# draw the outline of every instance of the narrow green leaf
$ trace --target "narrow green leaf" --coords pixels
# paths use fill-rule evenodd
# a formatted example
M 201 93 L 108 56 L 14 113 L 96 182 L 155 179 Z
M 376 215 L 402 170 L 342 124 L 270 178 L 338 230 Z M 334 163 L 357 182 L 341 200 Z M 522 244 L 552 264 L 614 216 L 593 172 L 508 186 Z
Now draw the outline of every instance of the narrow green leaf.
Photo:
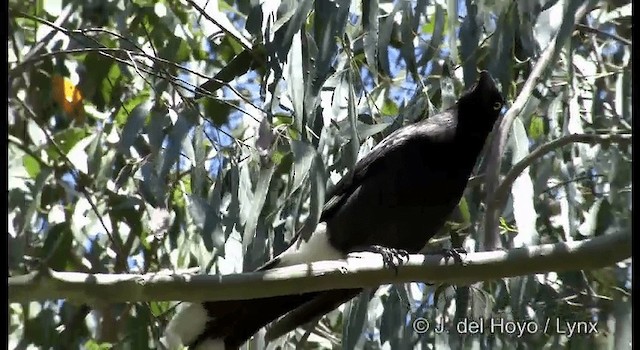
M 494 77 L 501 82 L 503 88 L 509 87 L 513 80 L 513 67 L 514 63 L 513 56 L 513 49 L 516 29 L 517 11 L 505 11 L 500 15 L 494 36 L 491 43 L 491 52 L 489 64 L 489 69 Z
M 364 35 L 364 49 L 365 57 L 367 61 L 369 70 L 371 71 L 374 81 L 378 80 L 377 68 L 378 64 L 378 29 L 379 25 L 378 20 L 378 14 L 379 10 L 378 5 L 378 0 L 362 0 L 362 8 L 363 12 L 362 19 Z
M 123 128 L 120 142 L 118 146 L 118 151 L 122 153 L 128 153 L 129 147 L 131 147 L 142 129 L 151 109 L 152 105 L 149 101 L 143 101 L 135 107 L 128 116 Z
M 114 346 L 110 343 L 106 342 L 99 343 L 92 339 L 88 339 L 84 344 L 84 348 L 88 350 L 106 350 L 114 348 L 112 347 Z
M 577 11 L 580 6 L 585 6 L 588 8 L 592 8 L 598 2 L 595 0 L 589 0 L 585 4 L 585 0 L 568 0 L 564 2 L 564 13 L 562 21 L 556 37 L 554 56 L 551 60 L 551 62 L 555 62 L 565 43 L 571 36 L 573 32 L 573 28 L 575 27 L 574 19 Z M 569 54 L 573 54 L 573 50 L 569 50 Z
M 533 115 L 531 118 L 529 128 L 529 137 L 530 137 L 535 140 L 540 138 L 540 137 L 544 136 L 544 122 L 543 118 L 537 115 Z
M 225 124 L 229 122 L 230 115 L 232 108 L 228 103 L 224 103 L 218 100 L 206 97 L 202 100 L 202 104 L 204 108 L 204 114 L 208 120 L 212 121 L 216 127 L 220 127 Z
M 290 145 L 293 155 L 293 159 L 294 163 L 292 176 L 293 178 L 290 193 L 295 192 L 301 185 L 304 179 L 308 176 L 314 157 L 315 152 L 312 146 L 302 141 L 290 140 Z
M 253 199 L 250 205 L 250 209 L 244 230 L 243 239 L 243 251 L 246 252 L 247 248 L 252 241 L 254 236 L 258 221 L 258 219 L 264 205 L 271 180 L 275 167 L 271 166 L 266 168 L 261 168 L 258 178 L 255 190 L 253 194 Z
M 116 115 L 115 120 L 118 126 L 123 126 L 127 121 L 131 112 L 137 106 L 149 100 L 149 92 L 143 92 L 130 99 L 121 105 Z
M 37 176 L 33 187 L 32 194 L 32 200 L 29 204 L 28 208 L 24 216 L 24 223 L 21 228 L 17 236 L 22 236 L 27 228 L 32 231 L 31 225 L 33 217 L 40 205 L 40 201 L 42 194 L 42 190 L 47 183 L 49 179 L 53 172 L 51 168 L 44 168 Z
M 211 251 L 214 247 L 218 250 L 223 249 L 225 242 L 225 236 L 222 229 L 220 209 L 222 197 L 223 182 L 221 178 L 218 178 L 211 191 L 208 198 L 208 203 L 209 209 L 207 213 L 202 233 L 205 244 L 208 250 Z
M 147 305 L 141 303 L 134 305 L 135 313 L 127 318 L 125 323 L 127 331 L 127 344 L 133 349 L 144 349 L 149 347 L 150 336 L 149 335 L 148 328 L 154 321 L 149 309 Z
M 214 77 L 203 84 L 196 91 L 194 98 L 199 99 L 205 96 L 202 92 L 206 92 L 213 94 L 220 88 L 232 80 L 245 74 L 251 67 L 254 60 L 253 53 L 247 49 L 236 56 L 219 71 Z M 255 54 L 260 55 L 260 53 L 256 53 Z
M 146 126 L 146 132 L 148 136 L 149 141 L 149 145 L 153 154 L 157 154 L 161 150 L 162 144 L 166 134 L 165 133 L 164 128 L 170 126 L 170 119 L 168 115 L 167 111 L 161 111 L 155 108 L 153 108 L 151 112 L 149 120 Z
M 188 60 L 190 55 L 190 50 L 189 46 L 185 40 L 176 36 L 172 36 L 169 40 L 167 45 L 162 48 L 159 52 L 159 56 L 170 61 L 178 63 L 184 62 Z
M 430 21 L 422 31 L 432 35 L 431 36 L 427 47 L 417 64 L 420 67 L 427 64 L 432 58 L 436 57 L 444 38 L 444 29 L 446 29 L 448 17 L 444 10 L 440 4 L 435 4 L 435 11 Z
M 303 130 L 302 122 L 304 118 L 304 94 L 305 78 L 302 54 L 302 32 L 299 31 L 294 34 L 287 59 L 288 63 L 286 72 L 284 72 L 284 78 L 287 83 L 287 87 L 288 93 L 294 108 L 295 117 L 294 120 L 297 130 Z
M 189 117 L 189 114 L 194 112 L 191 110 L 187 110 L 179 115 L 168 136 L 168 145 L 164 154 L 160 175 L 161 178 L 165 178 L 172 166 L 179 160 L 185 139 L 188 135 L 189 130 L 193 125 Z
M 359 139 L 365 140 L 370 137 L 386 130 L 392 123 L 388 122 L 380 123 L 371 125 L 358 121 L 357 124 L 357 134 L 359 137 Z M 352 134 L 351 127 L 349 124 L 339 130 L 339 136 L 345 139 L 349 139 Z
M 471 217 L 468 204 L 466 198 L 463 196 L 460 201 L 458 205 L 458 209 L 463 219 L 463 225 L 467 225 L 471 223 Z
M 319 221 L 325 201 L 325 193 L 326 181 L 325 166 L 322 157 L 318 152 L 313 152 L 315 153 L 309 175 L 311 184 L 310 197 L 309 214 L 300 232 L 301 238 L 307 240 L 315 229 Z
M 62 152 L 66 154 L 74 147 L 76 143 L 83 139 L 88 133 L 83 129 L 77 128 L 69 128 L 55 134 L 53 138 L 56 142 Z M 48 155 L 54 159 L 58 159 L 59 155 L 55 149 L 51 145 L 47 150 Z
M 458 24 L 458 0 L 447 0 L 447 12 L 449 16 L 448 28 L 449 46 L 450 53 L 449 58 L 454 64 L 458 64 L 460 62 L 460 58 L 458 55 L 456 28 Z M 469 14 L 466 15 L 469 16 Z
M 394 27 L 394 16 L 399 10 L 402 5 L 403 1 L 396 1 L 392 12 L 384 19 L 379 31 L 378 52 L 378 58 L 382 72 L 381 73 L 387 75 L 385 76 L 390 76 L 389 54 L 388 49 L 391 39 L 392 32 Z
M 316 57 L 315 72 L 314 91 L 319 91 L 322 85 L 331 73 L 332 64 L 338 49 L 336 38 L 342 38 L 345 33 L 345 28 L 348 17 L 350 4 L 350 0 L 316 0 L 314 10 L 315 19 L 314 22 L 314 37 L 318 46 L 318 57 Z
M 406 68 L 416 82 L 420 79 L 418 74 L 415 53 L 415 48 L 413 42 L 415 36 L 413 27 L 414 17 L 413 11 L 411 7 L 412 3 L 404 0 L 403 4 L 401 28 L 402 42 L 402 46 L 400 50 L 400 53 L 406 64 Z
M 348 112 L 348 117 L 351 133 L 348 145 L 349 152 L 351 156 L 348 163 L 349 169 L 353 169 L 357 161 L 357 158 L 360 146 L 360 142 L 357 131 L 357 121 L 356 98 L 354 88 L 354 84 L 356 80 L 352 72 L 349 75 L 349 79 Z
M 27 154 L 25 154 L 23 158 L 23 165 L 25 169 L 31 178 L 35 179 L 36 177 L 39 173 L 41 169 L 40 164 L 36 159 L 31 156 Z
M 478 56 L 478 46 L 480 37 L 482 30 L 477 21 L 478 15 L 478 10 L 476 2 L 473 0 L 466 0 L 466 5 L 467 13 L 462 24 L 461 23 L 459 34 L 461 47 L 460 48 L 464 79 L 464 86 L 471 86 L 474 82 L 477 74 Z M 448 13 L 448 21 L 456 22 L 456 15 Z M 445 27 L 449 30 L 449 35 L 452 36 L 450 29 L 453 26 L 449 24 Z
M 48 263 L 48 267 L 57 271 L 65 271 L 67 264 L 72 254 L 71 250 L 73 242 L 73 235 L 70 229 L 68 221 L 67 222 L 59 223 L 53 226 L 48 230 L 43 247 L 43 258 Z
M 150 310 L 153 316 L 156 317 L 160 317 L 164 315 L 171 307 L 171 306 L 170 302 L 162 301 L 154 301 L 149 303 Z
M 384 103 L 380 111 L 383 116 L 397 116 L 399 113 L 399 108 L 397 104 L 392 100 L 388 98 L 384 98 Z
M 206 172 L 205 165 L 207 149 L 204 139 L 204 125 L 200 124 L 195 128 L 193 140 L 194 157 L 192 167 L 192 179 L 191 183 L 192 193 L 199 195 L 202 194 L 204 187 L 203 187 L 206 176 Z
M 403 323 L 402 315 L 407 313 L 406 312 L 402 305 L 398 296 L 396 293 L 389 293 L 386 298 L 384 303 L 385 307 L 380 322 L 380 339 L 383 344 L 388 340 L 392 346 L 394 342 L 395 342 L 398 336 L 398 331 Z
M 369 293 L 365 291 L 349 303 L 349 307 L 345 315 L 347 322 L 344 323 L 343 330 L 343 334 L 342 349 L 347 350 L 355 349 L 357 344 L 361 337 L 364 329 L 369 301 Z
M 228 190 L 231 196 L 231 200 L 227 209 L 227 216 L 223 219 L 225 228 L 225 239 L 230 235 L 235 226 L 239 226 L 241 220 L 240 216 L 239 185 L 240 184 L 238 167 L 235 162 L 231 162 L 230 167 L 227 173 L 229 186 Z

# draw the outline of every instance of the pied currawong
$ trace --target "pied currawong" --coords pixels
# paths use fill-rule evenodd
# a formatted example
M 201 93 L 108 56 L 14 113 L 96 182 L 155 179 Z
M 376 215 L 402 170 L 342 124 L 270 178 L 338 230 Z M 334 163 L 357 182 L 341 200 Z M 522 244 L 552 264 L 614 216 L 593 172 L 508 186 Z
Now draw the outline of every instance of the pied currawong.
M 383 254 L 418 253 L 440 229 L 460 200 L 479 155 L 504 105 L 504 100 L 489 73 L 483 70 L 474 85 L 467 90 L 452 107 L 425 120 L 400 128 L 384 139 L 356 164 L 354 169 L 343 177 L 328 196 L 317 228 L 306 242 L 297 235 L 288 249 L 257 270 L 262 270 L 315 261 L 345 258 L 347 254 L 360 251 L 375 251 Z M 184 344 L 195 350 L 215 349 L 236 350 L 260 329 L 281 316 L 293 311 L 295 325 L 300 326 L 330 311 L 359 294 L 362 289 L 341 289 L 238 301 L 224 301 L 197 303 L 183 307 L 170 322 L 165 333 L 169 344 Z

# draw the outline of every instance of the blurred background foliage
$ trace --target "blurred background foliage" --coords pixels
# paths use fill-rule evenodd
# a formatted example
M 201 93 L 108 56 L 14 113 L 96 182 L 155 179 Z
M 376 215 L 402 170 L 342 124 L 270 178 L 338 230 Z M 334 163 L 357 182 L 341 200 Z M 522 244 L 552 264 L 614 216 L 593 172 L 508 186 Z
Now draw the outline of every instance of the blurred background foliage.
M 91 273 L 144 273 L 165 270 L 185 270 L 225 274 L 251 270 L 282 250 L 304 222 L 317 220 L 326 191 L 376 143 L 393 130 L 451 105 L 481 68 L 491 71 L 508 101 L 513 103 L 539 56 L 558 32 L 560 49 L 512 126 L 500 174 L 543 144 L 573 133 L 631 133 L 631 0 L 590 1 L 588 14 L 574 26 L 572 16 L 583 1 L 429 0 L 395 1 L 295 0 L 118 0 L 10 0 L 8 32 L 8 153 L 9 157 L 8 226 L 9 277 L 43 268 Z M 630 349 L 631 335 L 631 260 L 598 270 L 539 274 L 475 284 L 466 288 L 416 283 L 383 287 L 346 304 L 309 327 L 293 332 L 270 346 L 355 349 L 514 348 Z M 499 236 L 503 247 L 577 240 L 631 230 L 631 144 L 601 143 L 565 145 L 535 160 L 514 182 L 506 205 L 500 208 Z M 60 300 L 9 305 L 9 348 L 162 349 L 159 338 L 173 310 L 169 302 L 110 305 L 78 305 Z M 416 332 L 411 325 L 419 317 L 450 326 L 466 317 L 497 317 L 506 320 L 532 320 L 542 325 L 548 318 L 597 322 L 598 333 L 569 336 L 560 332 L 525 334 L 475 334 Z M 485 153 L 459 207 L 436 242 L 446 246 L 450 232 L 458 232 L 467 250 L 479 250 L 487 197 L 482 174 L 490 153 Z

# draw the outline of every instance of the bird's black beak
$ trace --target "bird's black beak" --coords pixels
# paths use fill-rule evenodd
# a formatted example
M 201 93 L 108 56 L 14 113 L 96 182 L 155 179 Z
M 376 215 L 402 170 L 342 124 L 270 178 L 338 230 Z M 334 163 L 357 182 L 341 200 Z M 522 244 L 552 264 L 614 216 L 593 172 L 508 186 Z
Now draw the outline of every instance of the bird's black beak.
M 492 90 L 497 89 L 495 82 L 489 72 L 485 70 L 479 72 L 479 76 L 476 83 L 474 87 L 474 90 L 478 89 L 487 91 L 491 91 Z

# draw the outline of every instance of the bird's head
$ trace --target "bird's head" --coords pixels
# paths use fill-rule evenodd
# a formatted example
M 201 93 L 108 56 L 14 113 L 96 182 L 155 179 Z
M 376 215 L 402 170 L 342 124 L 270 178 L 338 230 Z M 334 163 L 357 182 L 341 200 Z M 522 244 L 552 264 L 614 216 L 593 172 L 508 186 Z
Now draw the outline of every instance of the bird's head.
M 505 101 L 488 71 L 481 71 L 478 78 L 474 84 L 462 95 L 458 101 L 458 108 L 462 115 L 469 116 L 469 120 L 462 120 L 460 122 L 472 124 L 476 126 L 486 125 L 492 128 L 494 123 L 498 118 L 505 103 Z

